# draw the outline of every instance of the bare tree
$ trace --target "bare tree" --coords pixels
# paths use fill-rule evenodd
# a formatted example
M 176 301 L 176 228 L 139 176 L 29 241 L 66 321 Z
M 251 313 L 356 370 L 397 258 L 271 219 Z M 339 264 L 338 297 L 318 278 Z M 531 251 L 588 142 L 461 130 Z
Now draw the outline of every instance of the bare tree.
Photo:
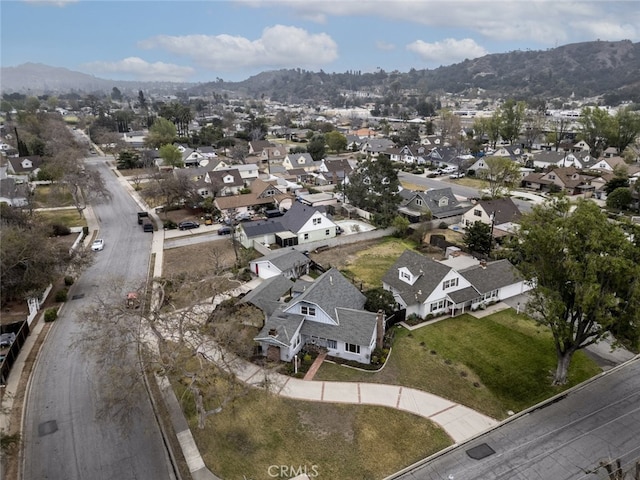
M 174 309 L 166 293 L 169 284 L 166 280 L 154 283 L 153 292 L 148 294 L 143 287 L 134 291 L 142 301 L 138 308 L 130 308 L 125 299 L 128 293 L 122 289 L 123 281 L 116 281 L 101 291 L 87 311 L 81 313 L 84 328 L 73 343 L 93 357 L 100 359 L 101 396 L 105 401 L 99 415 L 115 418 L 125 423 L 137 413 L 137 395 L 146 376 L 152 372 L 156 375 L 173 379 L 180 402 L 190 402 L 197 413 L 199 427 L 204 428 L 208 417 L 219 413 L 236 399 L 248 392 L 248 386 L 236 380 L 235 369 L 241 357 L 251 355 L 252 344 L 247 336 L 243 336 L 238 325 L 227 322 L 208 323 L 212 308 L 211 304 L 194 304 L 184 309 Z

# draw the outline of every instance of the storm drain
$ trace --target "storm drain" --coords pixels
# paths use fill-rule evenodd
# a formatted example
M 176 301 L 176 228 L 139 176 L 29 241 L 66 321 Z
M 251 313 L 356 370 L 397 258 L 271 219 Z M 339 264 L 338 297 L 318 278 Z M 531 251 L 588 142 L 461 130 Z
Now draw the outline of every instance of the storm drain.
M 38 433 L 40 437 L 56 432 L 58 429 L 57 424 L 58 423 L 55 420 L 44 422 L 38 425 Z
M 487 457 L 495 453 L 495 452 L 488 444 L 484 443 L 468 450 L 466 450 L 467 455 L 472 459 L 479 460 Z
M 84 293 L 80 294 L 72 295 L 71 300 L 75 300 L 84 298 L 85 294 Z

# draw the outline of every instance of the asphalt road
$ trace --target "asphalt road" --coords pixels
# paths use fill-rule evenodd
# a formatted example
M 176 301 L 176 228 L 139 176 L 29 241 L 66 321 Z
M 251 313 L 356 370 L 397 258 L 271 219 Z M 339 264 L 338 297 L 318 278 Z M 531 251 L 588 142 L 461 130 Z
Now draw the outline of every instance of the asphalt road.
M 640 457 L 640 358 L 636 358 L 569 394 L 566 398 L 524 415 L 470 442 L 452 450 L 424 464 L 390 478 L 401 480 L 473 480 L 485 479 L 498 480 L 594 480 L 607 478 L 602 468 L 595 474 L 589 472 L 597 467 L 599 461 L 620 459 L 624 470 L 629 470 Z M 496 453 L 480 459 L 472 459 L 467 451 L 485 444 Z
M 104 405 L 104 393 L 110 388 L 100 369 L 100 354 L 88 355 L 75 344 L 83 330 L 82 312 L 90 306 L 98 291 L 107 291 L 107 285 L 116 281 L 121 290 L 116 295 L 119 302 L 131 286 L 139 285 L 145 280 L 149 265 L 152 234 L 144 233 L 137 224 L 136 205 L 105 165 L 105 158 L 93 157 L 87 162 L 88 168 L 99 168 L 112 194 L 111 201 L 94 205 L 94 211 L 100 224 L 99 236 L 105 239 L 105 250 L 93 253 L 95 261 L 81 276 L 72 287 L 70 300 L 66 303 L 43 345 L 32 375 L 25 411 L 23 479 L 28 480 L 55 479 L 65 480 L 158 479 L 172 478 L 164 444 L 147 395 L 143 386 L 130 393 L 138 408 L 136 416 L 126 425 L 111 418 L 103 418 L 96 415 Z

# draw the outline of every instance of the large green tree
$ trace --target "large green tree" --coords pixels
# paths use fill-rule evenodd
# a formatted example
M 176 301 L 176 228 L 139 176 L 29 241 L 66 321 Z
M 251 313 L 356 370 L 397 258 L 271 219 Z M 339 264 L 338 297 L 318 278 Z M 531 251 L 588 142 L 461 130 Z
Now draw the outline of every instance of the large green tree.
M 599 157 L 602 153 L 609 145 L 609 140 L 612 138 L 615 127 L 613 117 L 610 116 L 607 110 L 596 107 L 585 107 L 582 111 L 579 120 L 579 135 L 590 147 L 592 156 Z
M 324 134 L 314 134 L 311 138 L 307 145 L 307 151 L 311 156 L 314 161 L 319 161 L 323 159 L 325 155 L 326 151 L 326 142 Z
M 399 193 L 399 182 L 397 173 L 388 157 L 383 155 L 375 159 L 369 159 L 363 162 L 349 177 L 345 183 L 344 192 L 349 202 L 362 209 L 375 214 L 374 219 L 381 226 L 390 226 L 397 214 L 397 208 L 401 199 Z
M 594 202 L 581 200 L 571 214 L 567 199 L 561 198 L 547 204 L 535 206 L 532 212 L 523 216 L 521 221 L 520 240 L 517 247 L 520 259 L 520 269 L 533 286 L 527 307 L 528 311 L 537 322 L 548 327 L 552 333 L 557 357 L 557 364 L 553 384 L 566 384 L 569 365 L 575 352 L 600 340 L 609 331 L 624 331 L 627 338 L 637 344 L 640 321 L 640 242 L 633 243 L 620 225 L 611 223 Z
M 160 147 L 159 152 L 160 157 L 164 160 L 164 165 L 171 166 L 176 168 L 180 168 L 184 167 L 184 163 L 182 159 L 182 154 L 176 146 L 171 144 L 167 144 Z
M 521 101 L 517 102 L 512 99 L 509 99 L 504 103 L 500 109 L 500 134 L 503 139 L 511 144 L 513 144 L 519 137 L 525 117 L 525 111 L 526 103 Z
M 346 150 L 347 145 L 347 141 L 346 136 L 335 130 L 325 134 L 325 139 L 326 143 L 330 150 L 338 154 Z
M 163 145 L 172 143 L 175 140 L 177 131 L 175 125 L 170 121 L 162 117 L 158 117 L 154 121 L 145 140 L 146 145 L 152 148 L 159 148 Z
M 466 227 L 466 232 L 463 238 L 463 242 L 471 252 L 475 252 L 486 255 L 490 253 L 492 245 L 492 237 L 491 226 L 480 221 L 477 221 Z
M 521 178 L 520 173 L 520 166 L 508 157 L 486 157 L 484 161 L 488 168 L 478 170 L 477 176 L 488 182 L 489 195 L 493 198 L 498 198 L 508 193 L 512 189 L 517 186 Z

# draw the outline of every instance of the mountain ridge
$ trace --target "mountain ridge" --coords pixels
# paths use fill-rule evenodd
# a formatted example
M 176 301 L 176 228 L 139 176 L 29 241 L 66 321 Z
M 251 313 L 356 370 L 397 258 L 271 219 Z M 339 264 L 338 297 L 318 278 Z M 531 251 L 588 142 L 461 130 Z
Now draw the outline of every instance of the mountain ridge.
M 295 103 L 312 100 L 339 103 L 341 94 L 346 91 L 368 91 L 373 97 L 403 90 L 425 95 L 438 91 L 464 95 L 477 95 L 479 91 L 490 96 L 507 96 L 517 98 L 579 98 L 602 97 L 607 105 L 625 101 L 640 102 L 640 44 L 625 40 L 612 42 L 598 41 L 569 44 L 546 50 L 530 50 L 491 54 L 447 66 L 403 72 L 379 70 L 371 73 L 351 71 L 339 73 L 312 72 L 300 69 L 283 69 L 262 72 L 239 82 L 214 81 L 202 83 L 145 82 L 108 80 L 60 67 L 52 67 L 41 64 L 29 63 L 14 67 L 1 67 L 0 72 L 2 92 L 55 93 L 65 91 L 97 91 L 110 92 L 113 87 L 130 91 L 149 90 L 168 92 L 184 91 L 193 95 L 204 95 L 226 91 L 254 98 L 265 98 L 290 103 Z

